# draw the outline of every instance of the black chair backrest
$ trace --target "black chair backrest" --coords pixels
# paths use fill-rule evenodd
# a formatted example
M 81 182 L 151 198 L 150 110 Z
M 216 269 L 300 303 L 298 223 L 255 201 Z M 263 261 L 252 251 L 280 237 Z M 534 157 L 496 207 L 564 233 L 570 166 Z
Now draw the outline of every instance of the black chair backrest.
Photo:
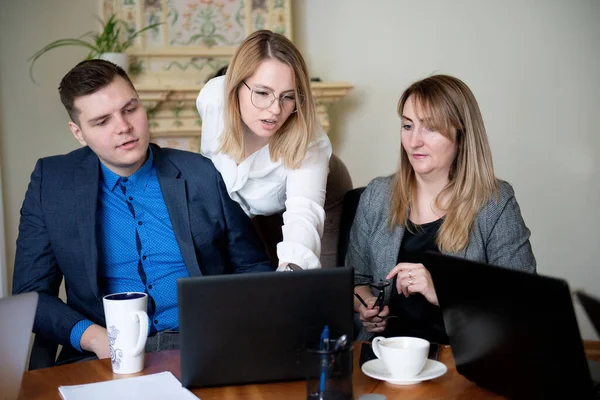
M 337 266 L 345 266 L 345 259 L 348 247 L 350 231 L 353 223 L 361 195 L 366 187 L 359 187 L 349 191 L 344 195 L 342 212 L 340 221 L 338 245 L 337 258 Z

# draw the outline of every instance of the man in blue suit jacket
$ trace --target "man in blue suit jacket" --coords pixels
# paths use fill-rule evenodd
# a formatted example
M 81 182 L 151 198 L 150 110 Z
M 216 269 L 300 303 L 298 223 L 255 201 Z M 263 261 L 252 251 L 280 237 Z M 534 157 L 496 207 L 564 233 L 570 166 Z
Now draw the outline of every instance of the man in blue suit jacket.
M 59 92 L 71 119 L 69 127 L 76 139 L 85 147 L 68 154 L 40 159 L 35 166 L 21 211 L 12 293 L 36 291 L 40 296 L 33 330 L 41 340 L 64 345 L 59 360 L 69 361 L 88 356 L 109 357 L 109 352 L 102 300 L 103 295 L 118 292 L 135 291 L 148 293 L 149 335 L 147 352 L 176 347 L 176 340 L 152 339 L 178 330 L 176 279 L 183 277 L 273 270 L 249 219 L 237 204 L 229 198 L 223 180 L 210 161 L 198 154 L 150 145 L 147 115 L 132 84 L 123 69 L 107 61 L 89 60 L 78 64 L 61 81 Z M 63 277 L 66 284 L 66 305 L 57 295 Z

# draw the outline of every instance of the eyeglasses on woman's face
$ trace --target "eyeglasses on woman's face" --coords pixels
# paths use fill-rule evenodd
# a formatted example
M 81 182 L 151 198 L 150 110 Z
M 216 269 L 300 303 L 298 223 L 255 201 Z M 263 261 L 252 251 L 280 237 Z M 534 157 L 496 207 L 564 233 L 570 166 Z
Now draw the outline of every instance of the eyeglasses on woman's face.
M 294 93 L 287 93 L 283 94 L 278 98 L 275 95 L 270 89 L 258 87 L 251 87 L 244 81 L 242 81 L 247 88 L 251 91 L 251 102 L 256 108 L 263 109 L 269 108 L 275 101 L 277 99 L 279 100 L 282 111 L 286 113 L 295 113 L 298 107 L 302 106 L 305 100 L 304 96 L 299 94 L 297 98 Z

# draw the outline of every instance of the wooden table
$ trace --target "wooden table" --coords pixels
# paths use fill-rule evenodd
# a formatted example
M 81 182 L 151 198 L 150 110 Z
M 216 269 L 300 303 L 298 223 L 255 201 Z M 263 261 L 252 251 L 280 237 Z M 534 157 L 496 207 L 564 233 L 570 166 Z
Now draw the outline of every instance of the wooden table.
M 26 372 L 23 377 L 20 400 L 43 399 L 59 399 L 58 386 L 81 384 L 111 380 L 166 371 L 171 372 L 180 379 L 179 351 L 166 351 L 164 352 L 146 354 L 145 368 L 140 374 L 120 376 L 112 373 L 109 359 L 84 362 Z M 360 344 L 355 344 L 353 381 L 354 395 L 356 399 L 362 394 L 377 393 L 385 395 L 388 400 L 400 399 L 404 400 L 417 399 L 463 399 L 468 400 L 503 398 L 477 386 L 457 373 L 450 348 L 446 346 L 442 349 L 440 359 L 448 368 L 447 373 L 436 379 L 416 385 L 404 386 L 393 385 L 367 377 L 363 374 L 358 365 Z M 290 400 L 306 398 L 306 381 L 293 382 L 193 389 L 192 392 L 202 400 L 230 399 L 237 400 L 257 399 L 264 400 Z M 600 341 L 585 341 L 585 348 L 587 357 L 600 362 Z

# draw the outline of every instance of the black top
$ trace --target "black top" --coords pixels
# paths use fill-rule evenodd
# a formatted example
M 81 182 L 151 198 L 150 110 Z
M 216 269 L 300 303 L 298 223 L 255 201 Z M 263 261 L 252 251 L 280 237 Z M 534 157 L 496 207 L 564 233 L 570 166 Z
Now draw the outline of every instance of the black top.
M 396 278 L 394 278 L 389 306 L 391 315 L 399 316 L 389 320 L 384 336 L 412 336 L 424 338 L 434 343 L 448 344 L 449 340 L 446 333 L 440 308 L 428 302 L 425 297 L 418 293 L 405 298 L 403 294 L 399 294 L 396 288 Z M 410 254 L 432 251 L 439 252 L 435 239 L 444 219 L 439 219 L 432 222 L 420 225 L 416 225 L 409 221 L 411 229 L 406 228 L 398 256 L 397 263 L 408 262 Z

